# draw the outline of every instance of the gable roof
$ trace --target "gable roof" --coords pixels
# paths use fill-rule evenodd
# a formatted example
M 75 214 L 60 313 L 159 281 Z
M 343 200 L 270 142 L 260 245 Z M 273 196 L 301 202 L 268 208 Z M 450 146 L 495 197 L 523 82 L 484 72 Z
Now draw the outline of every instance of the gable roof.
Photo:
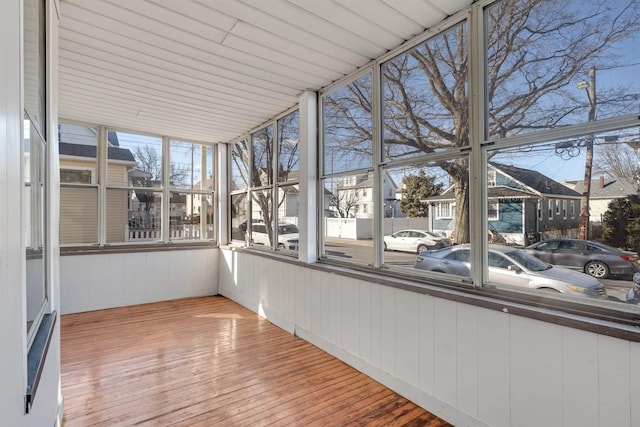
M 632 180 L 627 178 L 609 178 L 599 177 L 599 178 L 591 180 L 590 195 L 590 199 L 610 199 L 624 197 L 638 193 L 639 185 Z M 584 180 L 579 180 L 575 181 L 569 181 L 564 184 L 568 186 L 580 194 L 583 192 L 584 184 Z
M 514 166 L 490 162 L 489 165 L 539 193 L 541 195 L 581 196 L 579 193 L 537 171 L 516 167 Z
M 501 185 L 494 186 L 487 189 L 487 196 L 490 198 L 505 198 L 503 197 L 526 198 L 549 196 L 581 197 L 580 193 L 536 171 L 492 162 L 489 162 L 489 166 L 521 184 L 526 188 L 518 188 Z M 441 200 L 453 200 L 454 187 L 452 185 L 440 195 L 428 198 L 424 201 Z
M 96 159 L 96 146 L 92 145 L 78 144 L 59 142 L 59 154 L 63 155 L 92 158 Z M 118 147 L 108 147 L 108 158 L 111 160 L 115 160 L 126 161 L 135 163 L 136 161 L 130 150 Z

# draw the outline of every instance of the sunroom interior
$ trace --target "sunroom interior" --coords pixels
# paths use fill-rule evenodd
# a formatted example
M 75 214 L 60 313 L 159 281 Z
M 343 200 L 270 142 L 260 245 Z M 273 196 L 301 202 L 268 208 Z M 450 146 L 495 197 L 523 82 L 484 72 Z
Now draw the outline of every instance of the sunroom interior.
M 640 3 L 636 0 L 347 0 L 203 0 L 130 2 L 122 0 L 12 0 L 0 22 L 5 63 L 1 77 L 5 147 L 0 159 L 7 180 L 0 189 L 4 206 L 17 206 L 1 213 L 3 251 L 1 312 L 7 313 L 1 332 L 11 350 L 3 354 L 0 408 L 14 425 L 62 425 L 64 397 L 60 390 L 60 315 L 219 294 L 323 350 L 454 425 L 501 426 L 640 426 L 640 375 L 633 362 L 640 357 L 640 306 L 633 299 L 633 274 L 639 270 L 640 176 L 640 66 L 636 47 L 640 40 Z M 583 262 L 560 257 L 560 247 L 543 259 L 543 245 L 560 239 L 580 243 L 594 251 L 622 250 L 613 262 L 600 256 Z

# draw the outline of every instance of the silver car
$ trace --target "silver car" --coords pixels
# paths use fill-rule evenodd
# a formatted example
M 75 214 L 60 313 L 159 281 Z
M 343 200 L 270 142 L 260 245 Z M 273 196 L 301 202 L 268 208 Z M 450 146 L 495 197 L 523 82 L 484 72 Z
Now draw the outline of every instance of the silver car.
M 384 250 L 389 250 L 404 251 L 418 253 L 431 249 L 443 248 L 451 245 L 451 241 L 447 237 L 440 236 L 433 232 L 420 230 L 407 229 L 398 231 L 390 235 L 384 236 Z
M 497 283 L 534 289 L 554 291 L 579 296 L 600 299 L 607 299 L 608 295 L 604 286 L 599 280 L 585 274 L 560 267 L 550 265 L 517 248 L 495 245 L 489 245 L 488 262 L 489 281 Z M 458 245 L 435 251 L 421 253 L 417 256 L 414 268 L 463 276 L 470 276 L 470 250 L 469 245 Z
M 638 253 L 620 250 L 598 242 L 573 239 L 551 239 L 536 243 L 524 248 L 525 251 L 545 262 L 582 271 L 601 280 L 611 275 L 615 275 L 631 277 L 635 273 L 640 271 L 638 263 Z

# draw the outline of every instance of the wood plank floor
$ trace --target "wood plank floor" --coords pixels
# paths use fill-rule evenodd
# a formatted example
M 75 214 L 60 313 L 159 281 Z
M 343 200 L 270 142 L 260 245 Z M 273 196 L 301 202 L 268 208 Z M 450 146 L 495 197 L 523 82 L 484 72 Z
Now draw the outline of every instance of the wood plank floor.
M 186 299 L 68 315 L 61 317 L 62 387 L 65 411 L 63 426 L 256 426 L 422 426 L 441 427 L 450 425 L 316 347 L 286 332 L 223 296 Z

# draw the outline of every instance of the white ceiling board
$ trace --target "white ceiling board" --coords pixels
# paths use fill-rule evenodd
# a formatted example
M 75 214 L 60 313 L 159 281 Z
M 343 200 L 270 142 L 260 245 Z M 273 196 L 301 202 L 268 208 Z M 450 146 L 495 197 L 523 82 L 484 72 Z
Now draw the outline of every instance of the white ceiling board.
M 319 90 L 396 47 L 412 35 L 422 32 L 468 4 L 471 0 L 135 0 L 61 0 L 59 63 L 59 110 L 61 118 L 201 141 L 228 142 L 297 104 L 297 95 L 306 89 Z
M 414 20 L 419 25 L 424 28 L 429 28 L 447 17 L 447 13 L 440 8 L 436 7 L 427 0 L 383 0 L 386 4 Z

